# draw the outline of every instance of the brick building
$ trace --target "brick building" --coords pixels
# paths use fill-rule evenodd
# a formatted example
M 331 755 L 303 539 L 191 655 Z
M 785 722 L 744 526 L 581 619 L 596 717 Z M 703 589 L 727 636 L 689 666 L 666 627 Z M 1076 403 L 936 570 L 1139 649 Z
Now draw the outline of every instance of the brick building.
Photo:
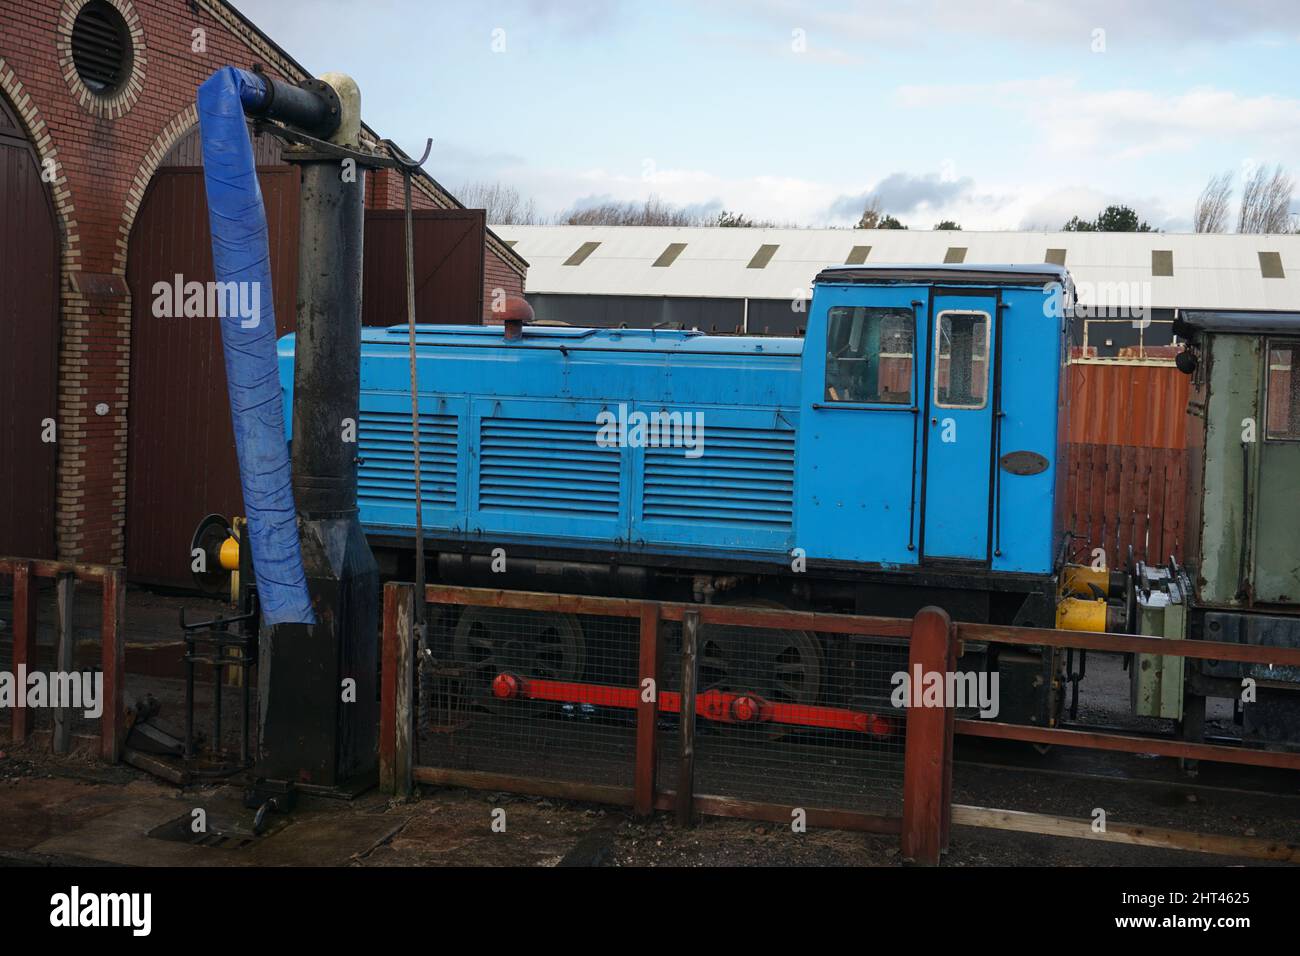
M 201 184 L 195 91 L 218 66 L 261 64 L 267 72 L 294 82 L 309 75 L 292 57 L 223 0 L 6 0 L 0 7 L 0 365 L 0 484 L 12 500 L 0 505 L 0 553 L 127 565 L 134 577 L 165 580 L 176 575 L 150 573 L 150 550 L 166 549 L 174 568 L 192 514 L 232 508 L 233 454 L 215 333 L 215 323 L 164 330 L 148 319 L 141 289 L 174 269 L 203 280 L 211 262 Z M 415 181 L 414 206 L 422 212 L 415 243 L 454 265 L 421 273 L 420 321 L 477 321 L 489 313 L 494 290 L 522 291 L 526 263 L 429 175 Z M 399 173 L 381 170 L 367 179 L 367 246 L 376 241 L 375 274 L 367 257 L 366 291 L 375 304 L 368 324 L 391 324 L 405 319 L 399 256 L 378 254 L 385 243 L 400 242 L 400 215 L 403 185 Z M 271 230 L 276 310 L 292 329 L 297 261 L 297 168 L 282 163 L 275 140 L 260 136 L 255 144 Z M 382 134 L 364 127 L 363 138 L 377 144 Z M 346 46 L 334 67 L 347 70 Z

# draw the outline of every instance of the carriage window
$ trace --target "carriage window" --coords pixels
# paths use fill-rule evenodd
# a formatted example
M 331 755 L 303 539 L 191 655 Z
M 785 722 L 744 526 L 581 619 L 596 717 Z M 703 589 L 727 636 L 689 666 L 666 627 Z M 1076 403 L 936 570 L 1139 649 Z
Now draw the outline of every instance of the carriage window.
M 1274 440 L 1300 440 L 1300 369 L 1296 359 L 1300 357 L 1300 344 L 1271 344 L 1268 350 L 1267 407 L 1266 438 Z
M 914 316 L 911 310 L 883 307 L 835 307 L 829 310 L 826 362 L 825 400 L 831 402 L 912 404 L 911 387 L 913 370 Z
M 936 326 L 935 404 L 940 407 L 977 409 L 984 407 L 987 398 L 989 318 L 988 313 L 946 311 L 939 314 Z

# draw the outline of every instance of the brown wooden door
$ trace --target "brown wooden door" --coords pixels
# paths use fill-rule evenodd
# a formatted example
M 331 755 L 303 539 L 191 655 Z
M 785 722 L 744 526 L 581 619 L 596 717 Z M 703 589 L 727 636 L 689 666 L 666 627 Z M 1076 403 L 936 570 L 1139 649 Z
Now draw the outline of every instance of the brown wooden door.
M 132 232 L 127 270 L 133 308 L 126 542 L 128 575 L 135 581 L 190 587 L 189 544 L 194 527 L 207 514 L 240 515 L 243 509 L 224 373 L 224 361 L 217 319 L 159 319 L 152 316 L 153 284 L 182 275 L 185 280 L 212 280 L 211 247 L 201 167 L 169 167 L 156 172 Z M 481 210 L 420 211 L 413 213 L 418 322 L 480 324 L 485 220 Z M 404 223 L 401 211 L 366 210 L 362 322 L 367 325 L 396 325 L 406 321 Z M 298 239 L 298 173 L 294 166 L 259 167 L 270 235 L 272 276 L 278 336 L 295 330 Z
M 42 439 L 58 435 L 49 431 L 46 423 L 57 418 L 57 372 L 59 333 L 59 246 L 54 207 L 36 155 L 6 102 L 0 97 L 0 554 L 47 559 L 55 556 L 56 443 Z
M 416 320 L 422 324 L 481 324 L 485 235 L 484 210 L 414 210 L 412 226 L 415 266 Z M 367 210 L 365 222 L 362 323 L 373 327 L 407 323 L 405 271 L 405 235 L 403 210 Z
M 242 513 L 242 501 L 227 392 L 218 318 L 158 318 L 153 315 L 154 283 L 172 283 L 179 273 L 185 282 L 213 280 L 209 223 L 201 167 L 170 167 L 156 171 L 131 234 L 128 257 L 128 279 L 133 305 L 129 417 L 126 546 L 128 575 L 136 581 L 190 587 L 189 546 L 194 527 L 208 513 L 219 512 L 228 517 Z M 298 240 L 298 170 L 292 166 L 258 168 L 267 215 L 277 336 L 295 329 Z

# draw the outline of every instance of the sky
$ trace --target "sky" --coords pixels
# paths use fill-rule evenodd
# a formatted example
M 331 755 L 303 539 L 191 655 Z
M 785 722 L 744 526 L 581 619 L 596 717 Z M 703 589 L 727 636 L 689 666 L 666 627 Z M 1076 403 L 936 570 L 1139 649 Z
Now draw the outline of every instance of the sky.
M 234 0 L 236 6 L 312 72 L 347 71 L 361 86 L 365 122 L 417 156 L 432 136 L 429 172 L 454 193 L 474 181 L 512 186 L 547 216 L 604 201 L 658 199 L 709 215 L 724 209 L 785 225 L 852 226 L 870 194 L 911 229 L 954 218 L 966 229 L 1057 229 L 1075 213 L 1089 219 L 1110 202 L 1130 205 L 1156 229 L 1189 232 L 1196 197 L 1212 175 L 1231 170 L 1238 185 L 1255 165 L 1280 163 L 1300 175 L 1300 2 L 1293 0 L 865 0 L 856 3 L 801 0 L 606 0 Z

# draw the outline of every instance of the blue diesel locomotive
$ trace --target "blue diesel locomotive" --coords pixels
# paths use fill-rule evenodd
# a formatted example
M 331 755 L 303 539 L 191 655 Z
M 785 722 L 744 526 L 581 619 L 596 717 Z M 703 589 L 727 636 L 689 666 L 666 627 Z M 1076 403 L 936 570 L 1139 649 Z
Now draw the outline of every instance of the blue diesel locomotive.
M 1066 539 L 1055 509 L 1065 408 L 1064 373 L 1072 280 L 1059 266 L 946 266 L 835 267 L 818 274 L 811 299 L 804 339 L 709 335 L 694 331 L 528 326 L 515 338 L 498 326 L 422 326 L 417 331 L 423 528 L 438 578 L 451 583 L 911 615 L 927 603 L 943 604 L 957 619 L 1050 627 L 1056 612 L 1055 575 Z M 400 562 L 409 554 L 415 525 L 408 328 L 363 329 L 358 460 L 359 516 L 381 561 Z M 294 335 L 280 340 L 281 384 L 292 401 Z M 788 654 L 820 661 L 822 652 L 811 635 L 788 634 Z M 1057 667 L 1037 653 L 1007 656 L 1031 678 Z M 1025 707 L 1045 720 L 1059 702 L 1038 694 Z M 786 687 L 787 696 L 800 701 L 818 693 L 814 685 Z M 407 565 L 389 563 L 388 574 L 410 574 Z
M 418 329 L 423 517 L 434 550 L 466 555 L 498 548 L 611 563 L 818 577 L 849 572 L 896 585 L 924 580 L 1028 595 L 1053 573 L 1062 537 L 1054 510 L 1070 280 L 1063 268 L 1045 266 L 840 267 L 817 276 L 804 339 L 707 335 L 694 331 L 529 326 L 516 341 L 494 326 L 423 326 Z M 363 330 L 359 438 L 359 500 L 362 522 L 376 538 L 408 538 L 415 521 L 406 326 Z M 292 399 L 294 335 L 280 340 L 282 387 Z M 990 619 L 1040 616 L 1005 603 Z

